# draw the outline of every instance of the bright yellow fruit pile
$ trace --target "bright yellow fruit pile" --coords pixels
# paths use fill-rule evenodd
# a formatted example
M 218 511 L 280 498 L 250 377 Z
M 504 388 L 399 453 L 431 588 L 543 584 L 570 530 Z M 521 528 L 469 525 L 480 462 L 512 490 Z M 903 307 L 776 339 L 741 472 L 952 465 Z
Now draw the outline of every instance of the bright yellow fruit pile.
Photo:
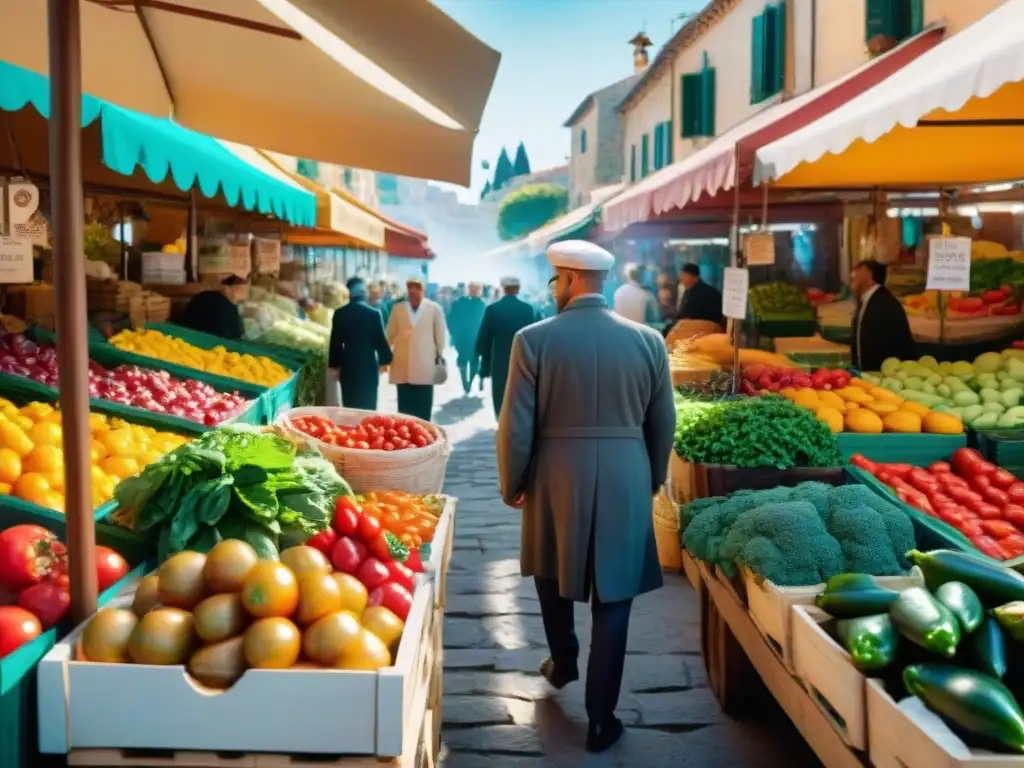
M 10 495 L 60 512 L 64 512 L 64 458 L 62 446 L 61 413 L 48 404 L 35 401 L 19 409 L 10 401 L 0 398 L 0 494 Z M 97 507 L 111 499 L 116 485 L 124 478 L 135 474 L 187 440 L 182 436 L 128 423 L 120 419 L 99 414 L 90 414 L 92 498 L 93 507 Z
M 289 370 L 268 357 L 230 352 L 220 345 L 208 350 L 154 330 L 139 329 L 122 331 L 109 340 L 112 345 L 119 349 L 200 370 L 208 373 L 237 379 L 263 386 L 272 387 L 286 380 L 291 374 Z
M 963 423 L 951 414 L 937 412 L 915 402 L 905 400 L 894 392 L 855 377 L 846 388 L 834 391 L 787 387 L 781 390 L 781 394 L 797 404 L 812 410 L 820 421 L 825 422 L 834 433 L 848 432 L 869 434 L 890 433 L 922 433 L 958 435 L 963 433 Z

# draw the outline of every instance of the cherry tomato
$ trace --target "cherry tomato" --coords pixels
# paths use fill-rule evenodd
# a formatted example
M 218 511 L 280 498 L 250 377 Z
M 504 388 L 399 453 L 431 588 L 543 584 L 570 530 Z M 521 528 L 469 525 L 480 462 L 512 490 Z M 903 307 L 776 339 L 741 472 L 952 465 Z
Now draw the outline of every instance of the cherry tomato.
M 359 520 L 357 534 L 359 538 L 364 544 L 368 545 L 381 534 L 382 528 L 379 520 L 369 515 L 363 515 Z
M 1006 490 L 1013 486 L 1017 481 L 1014 475 L 1007 470 L 999 468 L 990 476 L 992 485 L 1001 489 Z
M 335 512 L 332 522 L 333 529 L 341 536 L 351 536 L 356 534 L 362 512 L 357 502 L 351 496 L 340 496 L 337 500 L 335 506 Z
M 346 536 L 342 536 L 338 540 L 331 554 L 331 562 L 335 569 L 342 572 L 354 575 L 367 555 L 367 551 L 365 545 L 353 538 Z
M 981 521 L 977 519 L 966 519 L 958 527 L 961 532 L 965 536 L 970 539 L 975 536 L 980 536 L 983 532 L 981 526 Z
M 412 439 L 412 443 L 417 447 L 424 447 L 428 444 L 426 438 L 421 434 L 416 434 Z
M 998 543 L 1000 549 L 1003 554 L 1005 559 L 1011 559 L 1024 554 L 1024 536 L 1018 533 L 1000 539 Z
M 395 451 L 395 445 L 390 441 L 385 441 L 382 446 L 384 451 Z
M 981 523 L 982 530 L 987 534 L 997 539 L 1001 539 L 1019 533 L 1016 527 L 1011 523 L 1005 520 L 983 520 Z
M 952 469 L 949 463 L 942 461 L 935 461 L 928 467 L 928 471 L 935 475 L 951 473 Z
M 2 606 L 0 610 L 0 660 L 26 643 L 39 636 L 42 632 L 42 627 L 36 616 L 30 612 L 18 606 Z
M 371 592 L 387 582 L 391 579 L 391 573 L 383 561 L 371 555 L 365 559 L 357 571 L 356 576 L 359 580 L 366 587 L 367 591 Z
M 368 602 L 369 606 L 382 605 L 400 618 L 403 622 L 407 620 L 412 602 L 412 596 L 409 590 L 395 582 L 387 582 L 371 592 Z
M 1004 560 L 1004 555 L 1000 549 L 997 541 L 989 536 L 983 534 L 970 537 L 971 542 L 983 553 L 997 560 Z
M 1003 512 L 1003 518 L 1014 524 L 1019 528 L 1024 529 L 1024 506 L 1012 503 L 1005 505 Z
M 338 533 L 331 527 L 317 533 L 306 541 L 306 545 L 317 549 L 330 558 L 334 547 L 339 537 Z
M 408 567 L 404 564 L 392 559 L 384 563 L 390 574 L 390 580 L 399 583 L 411 592 L 414 590 L 415 582 L 415 573 Z
M 22 591 L 18 597 L 18 605 L 37 617 L 43 629 L 48 629 L 54 626 L 64 619 L 70 609 L 70 597 L 68 588 L 51 581 L 44 581 Z
M 993 485 L 983 490 L 982 495 L 986 501 L 1000 508 L 1005 507 L 1009 502 L 1008 494 L 1003 490 Z
M 1011 502 L 1017 504 L 1024 504 L 1024 482 L 1016 482 L 1006 490 Z
M 101 592 L 112 586 L 126 575 L 128 571 L 128 564 L 121 555 L 109 548 L 102 546 L 96 546 L 95 555 L 97 571 L 98 588 Z

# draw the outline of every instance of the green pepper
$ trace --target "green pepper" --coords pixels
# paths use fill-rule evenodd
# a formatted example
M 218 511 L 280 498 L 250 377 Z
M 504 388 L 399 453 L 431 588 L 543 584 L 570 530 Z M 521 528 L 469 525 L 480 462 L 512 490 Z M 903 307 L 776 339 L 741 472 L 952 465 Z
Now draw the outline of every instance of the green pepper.
M 981 673 L 948 665 L 927 663 L 908 666 L 904 671 L 903 678 L 907 691 L 921 699 L 926 706 L 957 730 L 990 744 L 997 744 L 1014 753 L 1024 753 L 1024 716 L 1010 691 L 1001 682 Z
M 993 610 L 993 614 L 1000 625 L 1012 639 L 1018 642 L 1024 642 L 1024 601 L 1015 601 L 998 607 Z
M 947 582 L 939 587 L 935 594 L 936 599 L 956 617 L 964 633 L 970 634 L 980 627 L 984 619 L 984 610 L 976 593 L 968 586 L 960 582 Z
M 872 671 L 882 669 L 890 665 L 895 658 L 898 644 L 898 638 L 888 613 L 836 621 L 836 634 L 850 655 L 853 665 L 861 671 Z
M 955 655 L 960 638 L 960 627 L 954 615 L 924 588 L 914 587 L 900 593 L 890 609 L 890 615 L 893 624 L 902 635 L 915 644 L 940 655 L 951 658 Z
M 875 586 L 864 589 L 851 589 L 847 591 L 831 592 L 824 592 L 816 596 L 815 601 L 816 605 L 830 615 L 837 618 L 854 618 L 872 615 L 887 611 L 899 596 L 898 592 Z

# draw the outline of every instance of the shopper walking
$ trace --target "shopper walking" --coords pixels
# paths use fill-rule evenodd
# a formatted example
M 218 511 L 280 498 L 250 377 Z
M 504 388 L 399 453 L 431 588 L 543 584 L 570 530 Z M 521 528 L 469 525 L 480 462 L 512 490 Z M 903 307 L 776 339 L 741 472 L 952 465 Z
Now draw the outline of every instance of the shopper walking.
M 656 297 L 641 284 L 639 267 L 632 265 L 626 269 L 627 282 L 615 290 L 613 297 L 613 303 L 614 311 L 624 317 L 637 323 L 646 324 L 660 321 L 662 317 Z
M 328 367 L 336 372 L 341 391 L 341 404 L 345 407 L 376 411 L 379 385 L 379 370 L 392 362 L 392 352 L 386 336 L 380 311 L 368 304 L 368 293 L 366 283 L 360 278 L 351 278 L 347 284 L 350 296 L 349 303 L 334 312 L 329 347 Z
M 496 419 L 501 410 L 509 368 L 509 361 L 516 333 L 540 318 L 533 306 L 519 298 L 520 282 L 518 278 L 506 277 L 500 281 L 505 296 L 486 307 L 476 346 L 476 353 L 480 358 L 481 387 L 483 378 L 491 377 L 492 400 Z
M 605 751 L 621 737 L 624 728 L 614 714 L 620 692 L 632 598 L 662 586 L 651 515 L 652 496 L 665 480 L 675 424 L 672 385 L 666 348 L 660 334 L 609 311 L 601 289 L 615 258 L 601 247 L 585 241 L 567 241 L 551 246 L 546 253 L 556 272 L 555 292 L 559 315 L 519 331 L 513 343 L 506 397 L 501 410 L 497 438 L 499 480 L 504 503 L 523 510 L 521 572 L 535 580 L 550 655 L 539 670 L 556 689 L 578 679 L 579 644 L 574 628 L 574 601 L 590 601 L 593 620 L 585 699 L 589 723 L 587 749 Z
M 443 352 L 447 343 L 446 323 L 442 308 L 424 295 L 424 284 L 420 278 L 410 278 L 407 282 L 407 299 L 394 305 L 387 328 L 387 338 L 393 349 L 393 360 L 390 370 L 390 382 L 397 386 L 398 408 L 400 412 L 429 421 L 432 413 L 434 386 L 444 381 L 438 377 L 443 370 Z
M 448 328 L 452 342 L 457 354 L 457 365 L 460 375 L 464 392 L 468 396 L 471 391 L 473 382 L 478 374 L 479 358 L 476 352 L 477 340 L 487 306 L 480 295 L 482 286 L 477 283 L 469 283 L 467 295 L 455 299 L 448 314 Z

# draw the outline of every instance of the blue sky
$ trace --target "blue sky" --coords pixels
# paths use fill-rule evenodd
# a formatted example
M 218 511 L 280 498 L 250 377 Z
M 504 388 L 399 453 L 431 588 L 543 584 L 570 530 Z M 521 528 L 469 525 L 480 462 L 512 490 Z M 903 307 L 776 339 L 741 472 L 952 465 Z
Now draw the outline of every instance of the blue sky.
M 569 135 L 562 125 L 585 95 L 632 74 L 632 48 L 626 41 L 643 28 L 653 42 L 652 57 L 681 23 L 672 18 L 701 8 L 705 0 L 434 0 L 435 4 L 479 38 L 502 53 L 502 60 L 475 145 L 472 191 L 454 187 L 465 202 L 476 200 L 488 174 L 479 165 L 485 158 L 493 167 L 502 146 L 507 148 L 511 158 L 519 141 L 524 141 L 534 170 L 564 164 L 569 152 Z

